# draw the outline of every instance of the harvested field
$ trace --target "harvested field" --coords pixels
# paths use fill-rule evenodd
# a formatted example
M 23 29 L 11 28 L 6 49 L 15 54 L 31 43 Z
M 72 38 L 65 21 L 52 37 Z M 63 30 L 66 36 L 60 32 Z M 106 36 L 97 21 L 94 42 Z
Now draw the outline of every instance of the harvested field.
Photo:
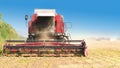
M 89 49 L 89 56 L 87 57 L 6 57 L 4 56 L 0 57 L 0 68 L 120 68 L 120 41 L 107 41 L 109 40 L 99 41 L 92 40 L 90 41 L 88 40 L 86 41 Z

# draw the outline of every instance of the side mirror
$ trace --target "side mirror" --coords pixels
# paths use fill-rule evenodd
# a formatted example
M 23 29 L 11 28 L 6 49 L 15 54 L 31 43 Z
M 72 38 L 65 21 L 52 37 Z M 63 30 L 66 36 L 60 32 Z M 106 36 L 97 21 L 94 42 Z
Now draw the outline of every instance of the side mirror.
M 72 23 L 70 22 L 65 22 L 65 31 L 69 31 L 67 30 L 72 28 Z
M 70 22 L 66 22 L 65 24 L 67 29 L 73 28 L 72 27 L 72 23 Z
M 28 15 L 25 15 L 25 19 L 27 22 L 28 19 Z

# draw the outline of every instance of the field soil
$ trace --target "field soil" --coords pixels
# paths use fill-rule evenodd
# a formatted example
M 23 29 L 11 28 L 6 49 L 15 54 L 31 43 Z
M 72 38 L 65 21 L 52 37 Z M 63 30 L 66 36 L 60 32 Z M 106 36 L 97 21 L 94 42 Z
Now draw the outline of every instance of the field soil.
M 102 41 L 90 40 L 86 40 L 87 46 L 88 44 L 89 56 L 87 57 L 6 57 L 4 56 L 0 57 L 0 68 L 120 68 L 120 40 L 118 41 L 100 40 Z

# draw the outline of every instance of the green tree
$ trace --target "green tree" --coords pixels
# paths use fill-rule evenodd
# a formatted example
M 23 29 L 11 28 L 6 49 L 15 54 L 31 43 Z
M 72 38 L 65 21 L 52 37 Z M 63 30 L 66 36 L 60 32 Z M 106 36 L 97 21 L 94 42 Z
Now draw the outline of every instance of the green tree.
M 2 18 L 2 14 L 0 14 L 0 21 Z
M 0 52 L 1 54 L 2 45 L 3 45 L 5 40 L 12 39 L 17 39 L 18 37 L 18 35 L 16 31 L 14 31 L 16 30 L 12 28 L 11 25 L 10 25 L 4 21 L 2 19 L 2 14 L 0 14 Z

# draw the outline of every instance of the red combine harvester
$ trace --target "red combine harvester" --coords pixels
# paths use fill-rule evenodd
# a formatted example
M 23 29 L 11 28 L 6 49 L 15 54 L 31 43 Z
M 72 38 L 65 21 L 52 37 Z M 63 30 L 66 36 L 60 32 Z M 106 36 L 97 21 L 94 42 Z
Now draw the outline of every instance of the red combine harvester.
M 63 18 L 61 15 L 57 14 L 55 10 L 53 9 L 35 9 L 34 13 L 31 17 L 31 19 L 28 24 L 28 35 L 29 33 L 27 40 L 7 40 L 5 45 L 3 47 L 3 55 L 6 56 L 13 56 L 11 55 L 18 56 L 86 56 L 84 57 L 88 56 L 87 48 L 86 44 L 84 40 L 69 40 L 69 35 L 68 37 L 66 33 L 65 32 Z M 25 20 L 29 19 L 28 18 L 27 14 L 25 17 Z

